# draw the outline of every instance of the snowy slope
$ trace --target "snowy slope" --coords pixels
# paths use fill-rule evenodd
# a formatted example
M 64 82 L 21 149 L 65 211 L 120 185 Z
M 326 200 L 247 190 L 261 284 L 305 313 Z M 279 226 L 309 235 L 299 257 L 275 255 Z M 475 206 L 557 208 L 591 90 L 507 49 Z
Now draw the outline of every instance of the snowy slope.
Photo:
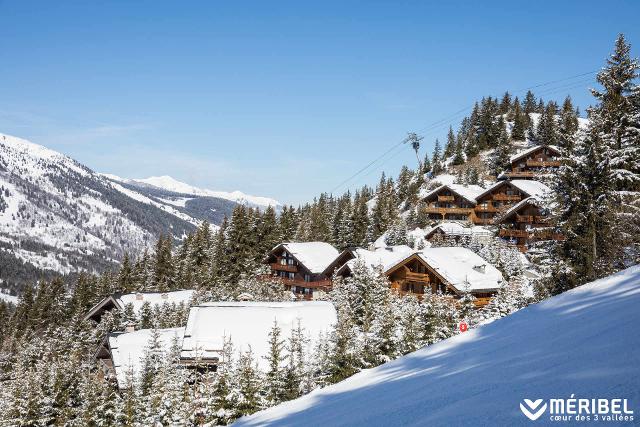
M 104 175 L 110 179 L 134 185 L 151 186 L 160 189 L 175 193 L 189 195 L 205 197 L 211 197 L 223 199 L 248 206 L 263 209 L 269 206 L 279 209 L 281 205 L 278 201 L 271 198 L 248 195 L 240 191 L 226 192 L 199 188 L 179 181 L 169 176 L 164 176 L 152 177 L 141 179 L 133 179 L 121 178 L 114 175 Z
M 340 383 L 242 419 L 235 425 L 244 426 L 268 425 L 347 426 L 427 425 L 433 426 L 466 425 L 482 426 L 507 425 L 535 425 L 519 410 L 519 404 L 525 399 L 569 398 L 573 393 L 578 398 L 626 398 L 635 412 L 636 424 L 640 413 L 640 336 L 637 329 L 640 317 L 640 266 L 635 266 L 609 277 L 586 285 L 527 308 L 487 325 L 423 349 L 392 362 L 360 373 Z M 543 415 L 536 423 L 540 425 L 553 424 Z M 573 423 L 556 422 L 565 426 Z

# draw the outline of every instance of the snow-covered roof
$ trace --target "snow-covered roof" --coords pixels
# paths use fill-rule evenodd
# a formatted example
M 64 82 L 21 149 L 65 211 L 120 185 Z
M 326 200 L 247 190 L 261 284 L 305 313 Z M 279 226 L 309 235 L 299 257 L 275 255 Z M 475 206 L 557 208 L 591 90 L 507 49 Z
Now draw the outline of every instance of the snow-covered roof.
M 193 296 L 194 290 L 179 290 L 162 293 L 160 292 L 148 292 L 123 294 L 115 299 L 124 307 L 129 304 L 133 304 L 134 312 L 138 313 L 144 303 L 148 302 L 151 306 L 167 304 L 179 304 L 181 303 L 188 304 Z
M 463 224 L 456 222 L 444 222 L 435 226 L 428 231 L 426 235 L 428 237 L 432 235 L 435 231 L 441 230 L 445 235 L 460 236 L 483 235 L 492 235 L 493 233 L 489 230 L 484 227 L 480 226 L 465 227 Z
M 108 336 L 108 343 L 119 387 L 123 387 L 127 385 L 127 378 L 131 370 L 134 376 L 134 380 L 137 380 L 142 368 L 142 360 L 152 337 L 153 329 L 143 329 L 137 331 L 125 333 L 113 333 Z M 180 328 L 158 329 L 159 338 L 163 351 L 168 352 L 175 340 L 181 347 L 184 328 Z
M 440 247 L 436 248 L 429 248 L 419 252 L 417 255 L 449 284 L 459 291 L 462 292 L 466 290 L 479 292 L 495 290 L 501 287 L 504 282 L 504 278 L 499 270 L 471 250 L 460 247 Z
M 148 302 L 151 306 L 167 304 L 189 304 L 195 290 L 176 290 L 178 291 L 158 292 L 142 292 L 122 294 L 116 293 L 105 298 L 93 307 L 91 309 L 85 317 L 85 319 L 89 319 L 95 316 L 100 316 L 102 312 L 110 306 L 123 310 L 127 304 L 132 304 L 134 313 L 138 314 L 144 302 Z
M 512 163 L 537 151 L 543 148 L 547 148 L 551 150 L 556 152 L 559 155 L 561 152 L 559 147 L 552 145 L 539 145 L 532 147 L 523 151 L 512 156 L 511 155 L 510 162 Z
M 276 246 L 271 252 L 273 252 L 280 248 L 284 248 L 288 252 L 301 264 L 313 274 L 319 274 L 323 272 L 339 254 L 338 250 L 328 243 L 324 242 L 303 242 L 299 243 L 283 243 Z
M 372 251 L 360 248 L 353 250 L 353 253 L 355 257 L 347 262 L 337 270 L 337 274 L 341 274 L 347 271 L 351 271 L 358 260 L 361 260 L 368 267 L 373 269 L 382 266 L 383 271 L 386 271 L 401 260 L 406 258 L 417 251 L 405 245 L 398 245 L 396 246 L 390 246 L 382 248 L 377 248 Z
M 552 191 L 550 187 L 543 183 L 539 181 L 535 180 L 509 180 L 505 181 L 499 181 L 494 184 L 488 188 L 476 198 L 480 199 L 479 198 L 488 194 L 492 191 L 501 186 L 510 184 L 519 190 L 523 192 L 526 196 L 530 196 L 543 197 Z
M 222 351 L 225 340 L 231 340 L 234 351 L 246 351 L 251 347 L 255 360 L 263 368 L 266 362 L 263 357 L 269 353 L 268 335 L 272 328 L 275 320 L 281 329 L 281 337 L 285 339 L 290 336 L 291 330 L 297 327 L 299 321 L 309 339 L 309 348 L 312 348 L 320 333 L 327 333 L 336 320 L 336 312 L 332 303 L 325 301 L 306 301 L 302 302 L 210 302 L 191 308 L 185 331 L 181 357 L 185 359 L 203 359 L 222 358 Z
M 419 196 L 423 199 L 429 198 L 432 196 L 437 194 L 444 189 L 448 189 L 469 201 L 476 204 L 476 198 L 486 190 L 478 185 L 448 184 L 446 185 L 442 185 L 433 190 L 426 193 L 426 194 Z

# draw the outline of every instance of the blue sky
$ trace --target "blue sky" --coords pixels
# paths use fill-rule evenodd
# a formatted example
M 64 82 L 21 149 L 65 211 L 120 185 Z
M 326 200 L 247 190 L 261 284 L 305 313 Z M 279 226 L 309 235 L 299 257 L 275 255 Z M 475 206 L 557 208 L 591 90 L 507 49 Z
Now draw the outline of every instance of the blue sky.
M 454 114 L 484 95 L 498 95 L 600 69 L 618 32 L 625 32 L 636 56 L 640 56 L 640 1 L 595 2 L 377 2 L 237 2 L 85 1 L 41 2 L 0 0 L 0 132 L 24 137 L 74 157 L 95 170 L 135 178 L 167 174 L 191 184 L 218 190 L 239 190 L 296 204 L 333 188 L 403 138 L 408 131 L 420 131 L 425 136 L 422 152 L 432 149 L 435 137 L 443 138 L 450 123 L 456 127 L 464 114 Z M 395 175 L 402 164 L 416 165 L 414 153 L 402 147 L 335 192 L 377 181 L 382 170 Z M 587 91 L 590 75 L 536 88 L 545 99 L 562 98 L 569 92 L 582 109 L 592 101 Z

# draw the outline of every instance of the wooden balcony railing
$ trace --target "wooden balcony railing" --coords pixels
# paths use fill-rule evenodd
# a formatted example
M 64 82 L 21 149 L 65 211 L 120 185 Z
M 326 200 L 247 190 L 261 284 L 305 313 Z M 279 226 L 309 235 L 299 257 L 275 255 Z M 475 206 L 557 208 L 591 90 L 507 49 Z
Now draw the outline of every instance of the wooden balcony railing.
M 286 265 L 278 263 L 271 263 L 270 266 L 273 271 L 297 272 L 299 268 L 295 265 Z
M 470 214 L 473 210 L 473 208 L 462 208 L 454 207 L 450 208 L 436 207 L 429 207 L 425 208 L 425 213 L 432 213 L 444 215 L 447 214 Z
M 530 159 L 526 161 L 526 165 L 532 167 L 559 167 L 561 163 L 560 161 L 556 160 L 540 160 Z
M 527 238 L 530 236 L 530 232 L 526 231 L 527 230 L 509 229 L 500 229 L 499 232 L 499 236 L 501 237 L 518 238 Z
M 429 283 L 430 281 L 429 275 L 425 273 L 419 273 L 408 271 L 403 275 L 406 280 L 420 282 Z
M 533 223 L 534 216 L 526 216 L 516 215 L 516 222 L 521 223 Z
M 477 205 L 475 208 L 476 211 L 483 212 L 498 212 L 498 208 L 492 205 L 488 205 L 484 206 L 480 205 Z
M 513 195 L 501 193 L 497 193 L 492 195 L 493 200 L 502 201 L 520 201 L 522 196 L 518 195 Z
M 537 172 L 527 171 L 510 171 L 512 172 L 507 172 L 506 175 L 511 178 L 533 178 L 537 176 Z
M 302 279 L 292 279 L 276 277 L 275 279 L 279 280 L 284 284 L 288 286 L 299 286 L 311 288 L 327 288 L 332 286 L 332 281 L 328 279 L 324 280 L 314 281 L 306 281 Z
M 455 201 L 455 197 L 452 195 L 438 195 L 437 197 L 438 201 L 443 202 L 451 202 Z

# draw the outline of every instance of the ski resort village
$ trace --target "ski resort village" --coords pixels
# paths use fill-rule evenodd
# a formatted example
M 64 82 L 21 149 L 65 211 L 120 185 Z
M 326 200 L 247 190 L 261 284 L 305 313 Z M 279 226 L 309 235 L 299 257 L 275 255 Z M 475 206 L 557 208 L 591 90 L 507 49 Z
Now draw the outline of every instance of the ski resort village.
M 331 14 L 308 3 L 293 10 L 277 5 L 227 6 L 120 3 L 43 5 L 37 12 L 12 1 L 0 4 L 0 14 L 11 16 L 0 31 L 11 59 L 0 72 L 0 286 L 0 426 L 430 426 L 639 425 L 640 411 L 640 73 L 637 5 L 619 3 L 620 30 L 611 23 L 576 47 L 583 34 L 564 21 L 587 16 L 594 5 L 565 10 L 565 4 L 554 4 L 553 26 L 531 26 L 554 36 L 554 41 L 481 25 L 515 12 L 520 30 L 538 5 L 473 5 L 455 11 L 447 4 L 370 5 L 356 12 L 346 3 Z

